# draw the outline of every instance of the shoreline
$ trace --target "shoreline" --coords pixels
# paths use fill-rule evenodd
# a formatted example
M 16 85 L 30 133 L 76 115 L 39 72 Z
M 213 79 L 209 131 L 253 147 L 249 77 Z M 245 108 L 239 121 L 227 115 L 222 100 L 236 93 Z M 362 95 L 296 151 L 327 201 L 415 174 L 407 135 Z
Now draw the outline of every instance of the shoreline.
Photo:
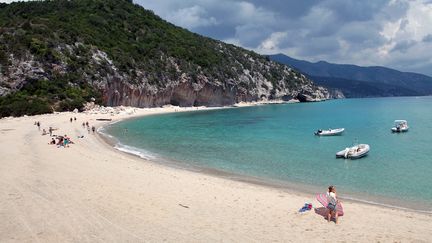
M 317 194 L 323 188 L 316 185 L 307 184 L 299 182 L 287 181 L 273 179 L 235 173 L 202 166 L 185 164 L 180 161 L 175 161 L 171 159 L 161 158 L 156 158 L 151 155 L 146 157 L 138 154 L 139 153 L 138 148 L 133 147 L 124 150 L 119 147 L 115 147 L 118 143 L 114 137 L 104 132 L 98 131 L 98 136 L 101 142 L 106 144 L 108 148 L 114 151 L 122 153 L 147 162 L 169 167 L 174 169 L 183 170 L 195 173 L 201 173 L 210 176 L 264 187 L 272 189 L 281 190 L 290 193 L 294 193 L 306 197 Z M 402 199 L 386 196 L 368 195 L 370 199 L 359 199 L 364 195 L 353 193 L 348 193 L 344 192 L 344 196 L 339 197 L 344 201 L 369 205 L 390 209 L 395 209 L 409 212 L 422 213 L 432 215 L 432 210 L 426 211 L 427 206 L 422 206 L 426 209 L 418 209 L 414 208 L 423 201 L 417 199 L 403 203 Z M 132 119 L 141 118 L 146 116 L 129 118 Z M 113 123 L 122 122 L 124 120 L 119 120 Z M 106 124 L 107 127 L 114 123 Z M 100 127 L 104 128 L 105 126 Z
M 180 161 L 175 161 L 171 159 L 163 158 L 156 158 L 151 155 L 139 155 L 140 152 L 138 148 L 133 147 L 122 149 L 122 147 L 115 147 L 119 142 L 112 136 L 102 131 L 106 127 L 119 122 L 132 119 L 138 119 L 153 115 L 159 115 L 180 112 L 189 112 L 222 109 L 230 109 L 248 107 L 261 105 L 282 104 L 290 104 L 299 102 L 274 102 L 268 103 L 250 102 L 252 103 L 243 102 L 240 106 L 216 107 L 201 107 L 191 110 L 181 110 L 181 108 L 176 108 L 176 110 L 171 112 L 164 112 L 153 114 L 140 115 L 128 117 L 124 117 L 98 127 L 97 134 L 101 142 L 105 143 L 109 148 L 117 152 L 123 153 L 145 161 L 163 166 L 167 166 L 171 168 L 188 171 L 196 173 L 202 173 L 206 175 L 239 182 L 248 183 L 273 189 L 281 190 L 303 196 L 316 195 L 322 188 L 317 185 L 305 184 L 306 183 L 279 180 L 235 173 L 202 166 L 185 164 Z M 425 210 L 429 207 L 426 203 L 418 199 L 406 201 L 404 202 L 402 199 L 389 196 L 373 195 L 363 195 L 360 193 L 346 193 L 339 198 L 347 201 L 391 209 L 403 210 L 408 212 L 423 213 L 432 215 L 432 210 Z M 420 209 L 416 209 L 420 202 L 423 207 Z M 369 197 L 366 199 L 359 199 L 364 197 Z M 121 144 L 128 147 L 130 145 Z
M 107 114 L 63 113 L 16 118 L 0 119 L 0 186 L 5 190 L 0 196 L 0 214 L 2 218 L 0 225 L 0 242 L 15 242 L 31 241 L 48 242 L 84 242 L 167 241 L 172 242 L 213 241 L 295 241 L 299 239 L 310 241 L 430 241 L 432 237 L 428 230 L 432 227 L 432 215 L 365 204 L 344 200 L 345 215 L 340 219 L 340 224 L 327 223 L 319 210 L 301 214 L 297 211 L 307 202 L 313 202 L 315 206 L 319 206 L 313 195 L 280 188 L 274 188 L 207 174 L 200 171 L 189 171 L 182 168 L 176 168 L 121 152 L 108 145 L 101 136 L 89 133 L 80 124 L 86 120 L 99 128 L 109 123 L 95 121 L 99 118 L 112 118 L 112 122 L 127 118 L 171 112 L 175 112 L 176 107 L 138 109 L 132 114 Z M 46 144 L 50 137 L 41 135 L 34 123 L 40 120 L 43 128 L 51 126 L 59 129 L 57 134 L 68 134 L 75 143 L 68 148 L 58 148 Z M 77 116 L 77 122 L 69 122 L 69 118 Z M 192 109 L 182 108 L 186 112 Z

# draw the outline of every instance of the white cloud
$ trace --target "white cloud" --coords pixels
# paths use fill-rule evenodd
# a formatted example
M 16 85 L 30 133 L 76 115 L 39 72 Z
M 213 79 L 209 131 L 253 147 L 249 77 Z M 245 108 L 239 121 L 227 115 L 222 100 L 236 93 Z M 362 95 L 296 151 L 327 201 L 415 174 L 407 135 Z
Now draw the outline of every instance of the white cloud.
M 392 21 L 383 21 L 382 31 L 379 33 L 387 40 L 378 49 L 378 61 L 382 61 L 383 65 L 388 64 L 392 65 L 397 68 L 408 70 L 407 67 L 409 67 L 413 70 L 425 65 L 430 65 L 430 58 L 424 56 L 424 53 L 430 53 L 431 48 L 431 44 L 423 41 L 432 35 L 432 5 L 422 0 L 414 0 L 408 1 L 394 0 L 389 3 L 390 7 L 392 5 L 406 3 L 409 7 L 405 14 L 399 18 Z
M 168 21 L 175 23 L 180 26 L 191 29 L 193 29 L 197 27 L 217 25 L 217 20 L 213 17 L 208 15 L 207 11 L 202 7 L 197 5 L 193 5 L 195 6 L 184 8 L 182 8 L 173 13 L 171 17 L 169 17 Z
M 417 71 L 432 75 L 432 9 L 432 0 L 323 0 L 293 1 L 233 0 L 134 0 L 134 2 L 154 11 L 158 15 L 174 24 L 187 28 L 192 31 L 266 54 L 281 52 L 296 58 L 313 61 L 324 60 L 337 63 L 349 63 L 361 65 L 378 65 L 387 66 L 405 71 Z M 11 2 L 11 0 L 0 0 L 0 2 Z
M 234 45 L 239 46 L 241 46 L 240 40 L 235 38 L 228 38 L 230 39 L 226 39 L 222 40 L 223 42 Z
M 261 52 L 266 53 L 271 53 L 279 50 L 279 45 L 282 39 L 286 38 L 287 37 L 287 33 L 285 32 L 276 32 L 274 33 L 273 33 L 266 39 L 262 42 L 258 48 L 258 50 L 261 50 Z

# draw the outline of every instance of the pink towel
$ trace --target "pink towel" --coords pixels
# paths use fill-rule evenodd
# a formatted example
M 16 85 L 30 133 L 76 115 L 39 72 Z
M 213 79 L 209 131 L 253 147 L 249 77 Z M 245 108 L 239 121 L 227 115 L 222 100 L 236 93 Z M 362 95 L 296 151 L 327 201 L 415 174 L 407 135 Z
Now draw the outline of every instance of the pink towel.
M 322 194 L 318 194 L 316 197 L 317 200 L 325 207 L 327 207 L 328 203 L 328 199 L 326 194 L 324 193 Z M 343 216 L 344 214 L 342 203 L 338 202 L 336 208 L 338 215 L 339 216 Z

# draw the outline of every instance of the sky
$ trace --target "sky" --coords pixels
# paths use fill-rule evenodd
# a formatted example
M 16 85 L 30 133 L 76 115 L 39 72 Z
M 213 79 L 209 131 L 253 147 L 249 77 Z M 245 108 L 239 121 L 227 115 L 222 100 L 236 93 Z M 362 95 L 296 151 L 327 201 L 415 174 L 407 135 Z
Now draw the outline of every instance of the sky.
M 271 54 L 282 53 L 295 58 L 314 62 L 322 60 L 334 63 L 343 63 L 367 66 L 384 66 L 404 71 L 418 72 L 432 76 L 432 0 L 134 0 L 134 2 L 152 11 L 164 19 L 174 24 L 185 28 L 196 33 L 253 50 L 261 54 Z M 11 2 L 11 0 L 0 0 L 0 2 Z
M 153 12 L 172 23 L 197 33 L 253 50 L 261 54 L 271 54 L 282 53 L 292 57 L 315 62 L 321 60 L 336 63 L 346 63 L 367 66 L 385 66 L 404 71 L 409 71 L 423 73 L 432 76 L 432 0 L 272 0 L 134 0 L 134 2 Z

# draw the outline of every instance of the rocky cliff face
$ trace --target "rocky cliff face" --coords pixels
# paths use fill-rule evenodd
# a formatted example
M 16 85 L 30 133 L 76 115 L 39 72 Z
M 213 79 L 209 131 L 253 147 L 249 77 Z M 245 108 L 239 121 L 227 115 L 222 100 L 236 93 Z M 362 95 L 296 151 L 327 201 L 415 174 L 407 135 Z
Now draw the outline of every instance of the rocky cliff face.
M 106 53 L 92 46 L 89 50 L 91 54 L 85 67 L 78 70 L 84 80 L 102 92 L 104 104 L 110 106 L 122 105 L 140 107 L 149 107 L 162 106 L 168 104 L 183 106 L 222 106 L 231 105 L 242 101 L 283 100 L 298 99 L 303 102 L 323 100 L 333 98 L 326 89 L 316 86 L 302 74 L 295 71 L 290 68 L 271 61 L 263 62 L 247 56 L 248 63 L 244 65 L 253 68 L 249 69 L 245 68 L 239 70 L 230 69 L 236 72 L 236 76 L 221 80 L 207 76 L 198 70 L 197 75 L 184 72 L 177 66 L 175 79 L 161 75 L 160 79 L 164 81 L 163 85 L 149 84 L 146 74 L 146 70 L 136 70 L 137 76 L 133 77 L 120 71 Z M 0 75 L 0 95 L 4 95 L 19 89 L 29 82 L 42 79 L 50 80 L 54 74 L 63 75 L 71 69 L 70 65 L 66 62 L 55 64 L 36 61 L 32 54 L 28 53 L 20 59 L 15 59 L 12 54 L 9 58 L 10 63 Z M 55 47 L 63 60 L 67 60 L 66 56 L 77 55 L 77 49 L 84 44 L 76 43 L 72 45 L 66 45 Z M 278 72 L 279 80 L 271 80 L 266 76 L 266 72 Z M 169 58 L 170 65 L 177 62 L 174 58 Z
M 128 1 L 118 0 L 82 0 L 78 1 L 55 0 L 39 2 L 23 2 L 4 5 L 0 8 L 0 96 L 25 91 L 19 94 L 21 107 L 26 98 L 38 96 L 37 102 L 48 103 L 54 107 L 65 109 L 88 100 L 95 90 L 101 96 L 103 105 L 114 106 L 123 105 L 141 107 L 154 107 L 169 104 L 183 106 L 222 106 L 244 101 L 277 100 L 299 99 L 301 101 L 314 101 L 328 99 L 333 96 L 325 89 L 317 86 L 302 74 L 284 65 L 271 61 L 265 57 L 238 47 L 200 36 L 166 22 L 145 9 Z M 8 101 L 0 98 L 0 106 L 7 105 Z

